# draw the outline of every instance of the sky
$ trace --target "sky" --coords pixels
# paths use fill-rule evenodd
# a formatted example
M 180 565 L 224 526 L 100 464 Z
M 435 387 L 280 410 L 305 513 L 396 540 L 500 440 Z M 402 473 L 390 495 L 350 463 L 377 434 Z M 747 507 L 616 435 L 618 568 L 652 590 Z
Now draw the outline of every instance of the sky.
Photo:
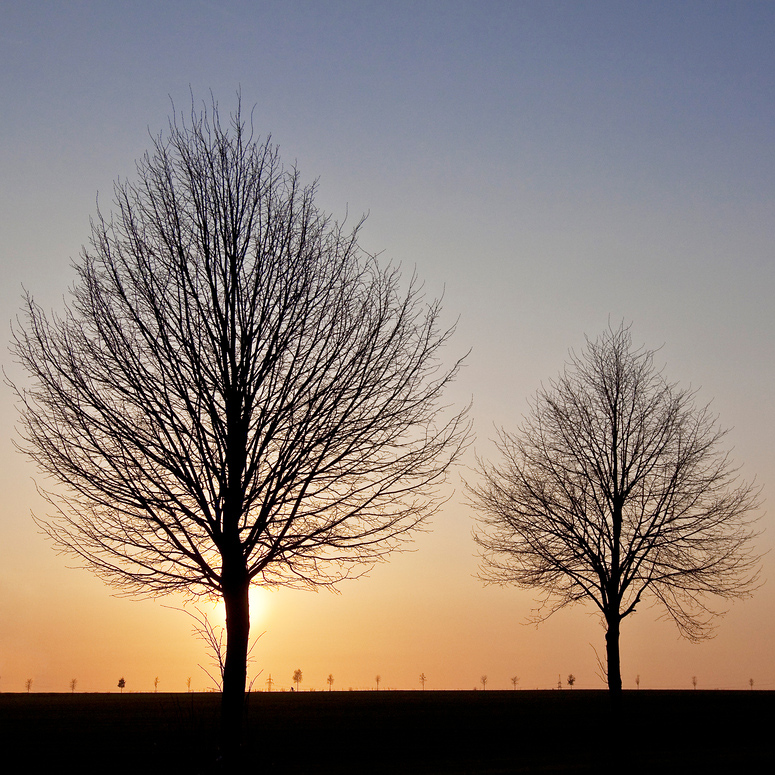
M 213 96 L 228 113 L 240 92 L 261 137 L 270 134 L 286 164 L 297 164 L 305 182 L 319 181 L 317 204 L 338 218 L 368 214 L 361 245 L 423 279 L 428 297 L 444 297 L 444 321 L 458 325 L 446 353 L 450 362 L 470 350 L 465 367 L 447 396 L 454 405 L 472 402 L 476 441 L 451 479 L 450 500 L 408 550 L 333 592 L 252 591 L 254 688 L 290 688 L 294 669 L 303 670 L 302 689 L 340 689 L 382 688 L 419 689 L 422 672 L 428 689 L 473 689 L 486 674 L 488 689 L 553 687 L 572 672 L 578 688 L 603 688 L 595 653 L 604 656 L 604 630 L 590 605 L 561 611 L 538 627 L 526 623 L 536 598 L 531 591 L 485 586 L 478 580 L 472 513 L 461 478 L 473 479 L 474 454 L 491 458 L 496 428 L 516 429 L 537 389 L 611 322 L 631 324 L 633 341 L 654 350 L 669 379 L 694 388 L 719 416 L 735 461 L 762 487 L 760 552 L 773 547 L 775 468 L 771 439 L 775 418 L 775 4 L 758 2 L 214 2 L 1 2 L 0 11 L 0 317 L 6 342 L 26 288 L 46 309 L 61 309 L 97 206 L 109 211 L 114 179 L 133 177 L 134 165 L 171 115 Z M 0 399 L 0 690 L 62 691 L 113 691 L 123 675 L 129 691 L 163 691 L 206 690 L 208 656 L 178 598 L 137 600 L 122 597 L 54 551 L 30 518 L 48 508 L 36 491 L 37 470 L 14 447 L 16 412 L 12 390 L 3 383 Z M 622 674 L 625 687 L 690 688 L 748 688 L 775 689 L 775 558 L 763 557 L 763 586 L 751 599 L 734 603 L 709 642 L 688 644 L 654 607 L 643 606 L 622 625 Z M 5 346 L 0 361 L 9 380 L 25 379 Z

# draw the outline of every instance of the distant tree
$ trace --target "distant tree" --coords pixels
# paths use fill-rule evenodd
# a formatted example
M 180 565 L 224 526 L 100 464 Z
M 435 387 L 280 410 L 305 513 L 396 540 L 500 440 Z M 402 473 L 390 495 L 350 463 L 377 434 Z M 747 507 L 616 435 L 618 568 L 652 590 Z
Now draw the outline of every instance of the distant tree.
M 303 676 L 301 669 L 296 669 L 293 674 L 293 681 L 296 685 L 296 691 L 299 692 L 299 684 L 302 682 Z
M 518 676 L 514 676 L 509 680 L 511 680 L 513 687 L 514 691 L 515 689 L 516 691 L 519 680 Z
M 76 688 L 77 683 L 77 679 L 73 678 L 70 682 L 71 693 L 74 693 Z
M 154 692 L 156 693 L 158 689 L 158 687 L 159 679 L 157 675 L 154 680 Z
M 126 684 L 125 679 L 121 677 L 118 682 L 117 686 L 121 691 L 122 694 L 124 689 Z
M 423 692 L 425 688 L 425 684 L 427 679 L 424 673 L 421 673 L 419 678 L 422 688 Z
M 640 682 L 640 677 L 639 673 L 636 677 L 635 682 L 636 682 L 636 686 L 639 690 Z
M 483 690 L 486 690 L 486 686 L 488 679 L 487 675 L 482 675 L 480 679 L 481 685 L 482 683 Z
M 694 689 L 696 690 L 697 686 L 697 678 L 696 676 L 692 676 L 692 684 Z
M 751 690 L 753 690 L 754 683 L 754 679 L 750 677 L 749 681 L 749 685 Z
M 329 687 L 329 691 L 331 691 L 334 682 L 334 678 L 333 674 L 329 674 L 327 681 Z
M 25 683 L 27 693 L 29 693 L 30 692 L 33 681 L 33 679 L 32 678 L 28 678 Z
M 381 676 L 379 675 L 378 674 L 375 678 L 376 682 L 376 686 L 377 692 L 379 689 L 379 685 L 381 680 Z
M 707 408 L 695 406 L 695 393 L 668 383 L 654 365 L 654 352 L 632 347 L 629 328 L 609 329 L 579 355 L 573 354 L 563 373 L 538 391 L 529 416 L 516 435 L 500 431 L 499 449 L 504 462 L 497 466 L 480 461 L 481 485 L 469 487 L 480 514 L 480 530 L 475 536 L 483 554 L 482 578 L 487 582 L 539 589 L 543 593 L 534 620 L 540 622 L 556 610 L 587 599 L 599 608 L 606 630 L 607 678 L 610 691 L 621 692 L 620 624 L 648 594 L 657 600 L 685 637 L 695 640 L 708 636 L 715 614 L 704 598 L 727 599 L 748 596 L 757 586 L 759 558 L 752 549 L 758 489 L 737 480 L 737 471 L 721 447 L 725 434 Z
M 23 321 L 14 330 L 14 352 L 33 380 L 32 388 L 19 388 L 23 450 L 63 487 L 47 495 L 57 511 L 39 523 L 59 549 L 78 557 L 109 583 L 138 594 L 179 592 L 224 599 L 228 632 L 222 696 L 222 749 L 227 758 L 237 753 L 246 686 L 250 583 L 309 587 L 329 586 L 389 554 L 439 507 L 439 487 L 468 441 L 466 410 L 450 415 L 442 397 L 460 364 L 444 369 L 439 356 L 453 329 L 440 330 L 441 302 L 427 301 L 414 277 L 405 286 L 396 267 L 384 267 L 358 246 L 360 222 L 349 232 L 315 206 L 315 185 L 303 187 L 297 170 L 282 167 L 276 147 L 255 137 L 239 108 L 223 124 L 214 97 L 210 108 L 186 118 L 171 117 L 169 130 L 137 164 L 136 180 L 119 180 L 114 187 L 115 213 L 94 217 L 90 246 L 83 250 L 68 307 L 50 317 L 28 296 Z
M 191 690 L 191 677 L 188 677 L 186 681 L 187 689 L 188 692 L 192 691 Z
M 576 680 L 576 676 L 572 673 L 568 675 L 567 679 L 567 683 L 572 690 Z

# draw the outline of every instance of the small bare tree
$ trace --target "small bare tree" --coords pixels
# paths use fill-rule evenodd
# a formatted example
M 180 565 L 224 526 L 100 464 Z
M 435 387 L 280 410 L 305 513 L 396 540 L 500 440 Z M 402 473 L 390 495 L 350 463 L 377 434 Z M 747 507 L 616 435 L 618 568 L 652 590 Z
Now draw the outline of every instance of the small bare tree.
M 27 693 L 29 693 L 30 692 L 33 681 L 32 677 L 25 680 L 25 684 Z
M 514 676 L 509 680 L 511 680 L 513 687 L 514 691 L 515 689 L 516 691 L 519 680 L 518 676 Z
M 751 484 L 742 483 L 721 445 L 725 434 L 707 408 L 695 406 L 695 393 L 668 383 L 654 365 L 654 352 L 632 347 L 629 328 L 609 329 L 579 356 L 573 354 L 563 374 L 538 391 L 530 415 L 516 435 L 501 430 L 499 448 L 504 462 L 496 466 L 480 461 L 481 485 L 469 487 L 481 518 L 476 540 L 483 555 L 482 578 L 488 582 L 540 589 L 543 594 L 534 618 L 538 622 L 565 606 L 589 599 L 599 608 L 606 631 L 607 677 L 610 691 L 621 692 L 619 640 L 621 623 L 648 594 L 657 600 L 684 636 L 695 641 L 710 634 L 715 614 L 705 598 L 728 599 L 747 596 L 757 587 L 759 558 L 752 548 L 758 492 Z
M 329 674 L 327 681 L 329 689 L 330 692 L 334 683 L 334 678 L 333 674 Z
M 698 681 L 696 676 L 692 676 L 692 679 L 691 679 L 693 687 L 696 691 Z
M 488 679 L 487 675 L 482 675 L 480 679 L 481 685 L 482 683 L 483 690 L 486 690 L 486 686 L 488 681 Z
M 576 681 L 576 679 L 575 675 L 571 673 L 572 674 L 569 674 L 567 678 L 567 682 L 568 686 L 572 689 Z
M 61 314 L 49 316 L 28 296 L 24 318 L 14 329 L 14 352 L 33 380 L 31 388 L 19 388 L 23 450 L 61 486 L 47 495 L 56 512 L 39 522 L 59 549 L 76 556 L 104 579 L 128 592 L 161 595 L 177 591 L 224 600 L 228 633 L 223 678 L 221 744 L 226 759 L 237 756 L 247 677 L 250 584 L 327 587 L 386 557 L 438 508 L 447 472 L 468 441 L 467 412 L 448 412 L 442 399 L 459 366 L 443 367 L 439 355 L 453 331 L 440 329 L 441 302 L 426 300 L 416 279 L 404 284 L 396 267 L 384 267 L 358 247 L 360 222 L 349 232 L 315 206 L 315 186 L 302 186 L 297 170 L 283 168 L 275 145 L 257 139 L 238 108 L 223 124 L 214 98 L 211 107 L 173 120 L 137 166 L 136 180 L 120 180 L 114 187 L 115 212 L 106 218 L 98 211 L 79 264 L 70 302 Z
M 295 683 L 297 693 L 299 690 L 299 686 L 303 679 L 303 675 L 301 669 L 296 669 L 293 674 L 293 682 Z
M 754 683 L 754 679 L 750 677 L 749 682 L 749 686 L 752 691 L 753 689 Z
M 639 673 L 636 677 L 635 681 L 636 683 L 636 688 L 639 689 L 640 683 L 640 677 Z
M 424 673 L 421 673 L 419 679 L 421 684 L 423 692 L 425 688 L 425 684 L 427 679 Z
M 159 679 L 158 675 L 154 680 L 154 693 L 157 693 L 158 689 Z
M 73 678 L 70 682 L 71 693 L 74 693 L 76 688 L 77 683 L 77 679 Z
M 213 683 L 213 688 L 217 691 L 222 691 L 224 677 L 226 657 L 226 645 L 224 641 L 226 637 L 226 629 L 220 625 L 212 623 L 207 613 L 196 606 L 192 606 L 193 610 L 188 608 L 177 608 L 173 609 L 182 611 L 194 621 L 192 628 L 193 635 L 204 643 L 206 653 L 210 658 L 210 666 L 198 665 Z M 253 660 L 252 653 L 258 641 L 265 633 L 261 633 L 258 637 L 254 638 L 248 648 L 246 663 L 248 666 Z M 256 674 L 250 682 L 251 687 L 258 676 Z
M 377 691 L 379 690 L 380 680 L 381 682 L 381 677 L 379 674 L 375 676 L 376 686 Z

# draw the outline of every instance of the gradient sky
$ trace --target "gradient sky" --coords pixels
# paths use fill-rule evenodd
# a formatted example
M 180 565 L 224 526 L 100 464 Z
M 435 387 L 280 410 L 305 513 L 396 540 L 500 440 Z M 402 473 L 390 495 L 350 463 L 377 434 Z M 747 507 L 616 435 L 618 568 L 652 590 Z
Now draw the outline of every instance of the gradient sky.
M 318 205 L 338 217 L 369 212 L 362 245 L 424 278 L 429 296 L 444 294 L 447 320 L 459 320 L 448 358 L 473 350 L 449 400 L 472 401 L 477 441 L 464 463 L 493 452 L 494 425 L 515 428 L 540 382 L 558 374 L 569 353 L 612 323 L 631 322 L 634 341 L 657 349 L 668 378 L 696 387 L 727 426 L 735 460 L 764 488 L 762 552 L 773 544 L 775 388 L 775 3 L 758 2 L 164 2 L 4 2 L 0 9 L 0 307 L 6 341 L 25 286 L 45 308 L 60 307 L 97 203 L 109 210 L 114 178 L 127 176 L 171 112 L 214 94 L 227 113 L 239 86 L 259 134 L 271 133 L 286 163 L 297 162 L 305 181 L 320 179 Z M 254 673 L 289 688 L 294 668 L 304 671 L 303 688 L 324 689 L 330 672 L 336 689 L 374 687 L 417 688 L 423 671 L 429 688 L 473 688 L 486 673 L 489 689 L 509 688 L 512 675 L 526 688 L 549 688 L 573 671 L 579 687 L 601 688 L 593 647 L 604 655 L 603 629 L 590 606 L 560 612 L 539 628 L 523 624 L 534 600 L 529 592 L 481 586 L 469 508 L 457 473 L 452 498 L 412 549 L 339 588 L 341 594 L 257 590 L 253 595 Z M 82 691 L 109 691 L 123 675 L 129 690 L 184 690 L 189 675 L 196 690 L 210 683 L 198 666 L 207 659 L 177 601 L 118 598 L 87 571 L 70 569 L 38 533 L 29 513 L 47 510 L 34 488 L 35 468 L 13 448 L 15 409 L 11 390 L 0 387 L 0 691 L 21 691 L 30 676 L 36 691 L 67 691 L 73 677 Z M 622 672 L 625 686 L 687 688 L 696 674 L 699 688 L 775 688 L 775 557 L 764 558 L 764 585 L 754 598 L 733 605 L 712 642 L 688 644 L 647 605 L 622 624 Z M 0 359 L 11 380 L 23 378 L 7 352 Z

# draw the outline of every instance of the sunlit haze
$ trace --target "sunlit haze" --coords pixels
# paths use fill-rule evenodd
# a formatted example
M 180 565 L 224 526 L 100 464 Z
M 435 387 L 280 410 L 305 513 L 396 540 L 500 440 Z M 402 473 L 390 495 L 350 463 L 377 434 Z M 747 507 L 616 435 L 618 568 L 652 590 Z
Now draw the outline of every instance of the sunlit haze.
M 337 690 L 380 688 L 419 689 L 422 672 L 428 689 L 473 689 L 486 674 L 488 689 L 546 688 L 573 672 L 579 688 L 604 688 L 596 655 L 605 658 L 604 631 L 591 605 L 563 610 L 538 627 L 526 624 L 536 600 L 530 592 L 481 584 L 464 481 L 475 478 L 475 456 L 492 457 L 496 426 L 515 430 L 538 387 L 609 324 L 632 323 L 632 340 L 654 350 L 668 380 L 695 387 L 730 430 L 727 441 L 743 477 L 762 485 L 761 552 L 772 548 L 775 401 L 775 4 L 754 2 L 226 2 L 106 3 L 5 2 L 0 9 L 0 260 L 3 271 L 0 300 L 6 342 L 26 288 L 45 309 L 61 310 L 95 209 L 111 210 L 113 180 L 133 177 L 135 164 L 171 115 L 214 96 L 225 114 L 235 105 L 238 88 L 259 136 L 271 135 L 286 165 L 297 164 L 306 183 L 319 179 L 317 204 L 338 219 L 368 215 L 361 244 L 422 280 L 429 299 L 443 295 L 444 322 L 458 328 L 444 352 L 450 363 L 470 350 L 464 369 L 445 398 L 458 407 L 471 401 L 476 439 L 450 481 L 447 503 L 407 549 L 334 591 L 254 590 L 251 594 L 253 688 L 291 689 L 293 670 L 303 670 L 302 689 Z M 11 388 L 0 385 L 0 691 L 54 691 L 111 691 L 123 675 L 130 691 L 179 691 L 208 689 L 209 656 L 179 598 L 130 599 L 54 552 L 31 518 L 50 509 L 37 492 L 35 466 L 14 448 L 17 412 Z M 689 688 L 694 675 L 700 688 L 775 688 L 775 557 L 763 561 L 763 586 L 752 598 L 732 604 L 711 641 L 690 644 L 646 602 L 622 624 L 622 675 L 625 688 Z M 5 348 L 4 372 L 14 383 L 26 379 Z M 220 606 L 200 601 L 216 627 L 224 622 Z

